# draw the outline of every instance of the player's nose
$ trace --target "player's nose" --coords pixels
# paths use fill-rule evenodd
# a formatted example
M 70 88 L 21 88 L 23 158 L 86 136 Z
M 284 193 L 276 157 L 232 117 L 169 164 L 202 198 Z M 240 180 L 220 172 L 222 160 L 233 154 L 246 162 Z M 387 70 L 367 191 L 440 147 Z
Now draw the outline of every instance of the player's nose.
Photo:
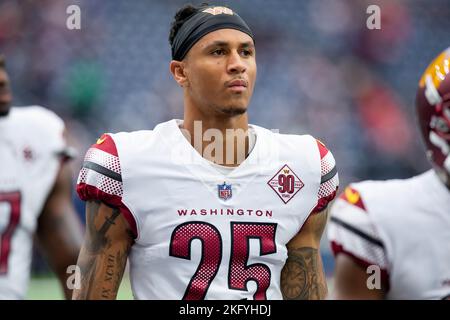
M 228 72 L 233 74 L 240 73 L 244 73 L 246 70 L 246 66 L 245 62 L 241 56 L 238 51 L 233 51 L 229 56 L 228 62 L 227 69 Z

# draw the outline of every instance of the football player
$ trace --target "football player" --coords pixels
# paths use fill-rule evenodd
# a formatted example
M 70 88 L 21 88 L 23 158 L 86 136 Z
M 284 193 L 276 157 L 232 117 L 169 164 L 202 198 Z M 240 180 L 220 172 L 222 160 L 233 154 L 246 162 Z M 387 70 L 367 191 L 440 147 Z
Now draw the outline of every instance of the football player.
M 32 257 L 33 239 L 35 235 L 50 265 L 56 273 L 63 287 L 66 298 L 71 297 L 72 291 L 66 286 L 67 267 L 76 264 L 77 257 L 82 241 L 82 232 L 81 225 L 72 205 L 72 175 L 67 161 L 72 155 L 64 140 L 64 122 L 52 112 L 39 106 L 19 107 L 11 107 L 12 96 L 4 58 L 0 54 L 0 259 L 0 299 L 23 299 L 26 295 Z
M 442 299 L 449 296 L 450 292 L 450 125 L 450 47 L 443 52 L 428 66 L 420 80 L 416 100 L 416 109 L 420 127 L 433 168 L 424 173 L 406 180 L 366 181 L 349 185 L 331 209 L 331 222 L 327 231 L 336 258 L 334 299 Z
M 77 189 L 81 199 L 86 200 L 87 231 L 78 262 L 82 273 L 81 289 L 74 291 L 74 299 L 115 299 L 128 256 L 133 294 L 136 299 L 321 299 L 326 296 L 327 288 L 319 250 L 320 239 L 327 220 L 327 206 L 336 194 L 338 179 L 334 158 L 324 145 L 309 135 L 283 135 L 248 123 L 247 107 L 253 92 L 256 75 L 255 45 L 252 32 L 243 19 L 229 8 L 203 5 L 195 7 L 189 5 L 180 9 L 175 16 L 169 39 L 172 49 L 171 74 L 184 93 L 184 120 L 175 119 L 158 125 L 152 130 L 103 135 L 88 151 L 79 177 Z M 216 152 L 209 152 L 212 135 L 220 141 Z M 243 139 L 230 135 L 229 131 L 245 133 Z M 217 155 L 221 146 L 227 146 L 222 156 Z M 245 150 L 242 157 L 232 151 Z

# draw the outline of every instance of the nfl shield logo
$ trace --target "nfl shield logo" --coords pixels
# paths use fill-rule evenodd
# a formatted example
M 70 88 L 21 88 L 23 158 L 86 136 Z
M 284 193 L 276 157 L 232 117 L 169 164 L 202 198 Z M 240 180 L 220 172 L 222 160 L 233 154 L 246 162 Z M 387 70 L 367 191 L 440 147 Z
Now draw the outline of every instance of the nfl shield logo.
M 230 184 L 226 184 L 225 181 L 222 185 L 218 185 L 218 194 L 219 198 L 225 201 L 232 197 L 232 185 Z

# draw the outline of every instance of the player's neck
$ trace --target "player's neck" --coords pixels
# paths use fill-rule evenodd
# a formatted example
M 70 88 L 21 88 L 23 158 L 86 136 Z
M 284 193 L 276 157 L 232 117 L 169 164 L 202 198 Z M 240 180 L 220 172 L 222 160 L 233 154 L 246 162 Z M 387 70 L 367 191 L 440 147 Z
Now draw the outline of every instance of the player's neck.
M 200 112 L 186 112 L 185 109 L 183 127 L 189 134 L 191 138 L 190 141 L 191 145 L 206 159 L 217 164 L 225 166 L 237 166 L 244 161 L 249 152 L 248 123 L 248 118 L 247 113 L 240 115 L 225 117 L 214 116 L 201 114 Z

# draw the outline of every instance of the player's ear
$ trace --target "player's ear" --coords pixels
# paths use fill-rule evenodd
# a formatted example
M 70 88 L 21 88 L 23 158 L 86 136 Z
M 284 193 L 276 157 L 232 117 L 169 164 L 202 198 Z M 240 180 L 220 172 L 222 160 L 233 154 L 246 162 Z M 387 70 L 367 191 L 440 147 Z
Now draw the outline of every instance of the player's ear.
M 170 71 L 172 74 L 175 80 L 181 87 L 185 87 L 188 86 L 188 79 L 186 75 L 185 68 L 185 63 L 181 61 L 172 60 L 170 64 Z

